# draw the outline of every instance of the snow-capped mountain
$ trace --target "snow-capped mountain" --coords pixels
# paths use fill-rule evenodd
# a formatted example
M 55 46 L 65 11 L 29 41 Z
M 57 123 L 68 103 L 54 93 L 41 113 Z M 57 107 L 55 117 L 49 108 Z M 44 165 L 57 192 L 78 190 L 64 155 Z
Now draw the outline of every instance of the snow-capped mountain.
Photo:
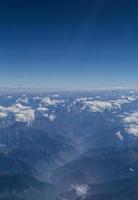
M 2 93 L 0 96 L 0 175 L 1 179 L 0 186 L 0 199 L 26 199 L 31 200 L 33 191 L 36 196 L 40 195 L 42 199 L 51 200 L 57 199 L 61 200 L 94 199 L 102 200 L 107 199 L 113 199 L 126 200 L 133 190 L 134 200 L 138 197 L 137 189 L 138 189 L 137 175 L 138 165 L 138 91 L 121 90 L 109 91 L 104 91 L 80 92 L 63 92 L 31 93 Z M 9 189 L 14 179 L 16 184 L 12 185 L 13 190 Z M 114 195 L 113 186 L 118 187 Z M 19 193 L 23 194 L 27 189 L 27 197 L 25 195 L 19 195 Z M 49 189 L 48 196 L 44 193 Z M 131 183 L 135 183 L 135 187 L 132 187 Z M 54 196 L 52 190 L 56 191 Z M 21 183 L 24 178 L 25 182 Z

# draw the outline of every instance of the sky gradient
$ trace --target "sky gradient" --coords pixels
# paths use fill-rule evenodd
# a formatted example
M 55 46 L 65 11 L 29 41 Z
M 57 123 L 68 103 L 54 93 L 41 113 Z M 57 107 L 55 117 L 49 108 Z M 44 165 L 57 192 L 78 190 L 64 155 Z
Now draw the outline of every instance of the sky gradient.
M 138 87 L 138 0 L 50 0 L 6 0 L 0 2 L 0 86 L 23 87 L 61 88 L 77 88 L 88 89 L 96 87 L 114 87 L 123 86 Z

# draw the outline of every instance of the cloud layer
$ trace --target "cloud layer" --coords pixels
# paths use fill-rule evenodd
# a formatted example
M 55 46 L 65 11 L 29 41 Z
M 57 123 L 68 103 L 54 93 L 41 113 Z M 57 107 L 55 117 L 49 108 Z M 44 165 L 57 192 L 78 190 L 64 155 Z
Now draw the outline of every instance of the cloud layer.
M 138 112 L 130 114 L 128 114 L 123 120 L 125 124 L 126 130 L 129 134 L 134 135 L 136 137 L 138 137 Z

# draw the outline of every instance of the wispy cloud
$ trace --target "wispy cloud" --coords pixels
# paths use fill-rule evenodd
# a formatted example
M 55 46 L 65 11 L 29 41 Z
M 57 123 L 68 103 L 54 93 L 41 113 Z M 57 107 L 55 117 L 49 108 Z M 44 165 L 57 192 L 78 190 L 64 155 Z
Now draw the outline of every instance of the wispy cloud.
M 136 137 L 138 137 L 138 112 L 130 114 L 127 115 L 129 116 L 126 116 L 123 120 L 125 124 L 126 130 L 128 133 L 134 135 Z
M 82 196 L 86 195 L 89 189 L 89 186 L 85 184 L 83 185 L 72 185 L 72 187 L 76 192 L 78 196 Z

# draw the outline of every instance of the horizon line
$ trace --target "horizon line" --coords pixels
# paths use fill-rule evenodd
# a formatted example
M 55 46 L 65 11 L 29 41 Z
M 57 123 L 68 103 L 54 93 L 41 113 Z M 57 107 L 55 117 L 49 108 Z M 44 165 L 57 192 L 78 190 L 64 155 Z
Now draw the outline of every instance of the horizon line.
M 0 92 L 8 92 L 12 91 L 19 92 L 26 92 L 24 91 L 29 92 L 36 92 L 34 91 L 39 92 L 39 91 L 42 92 L 86 92 L 97 91 L 114 90 L 138 90 L 138 87 L 125 87 L 121 86 L 115 87 L 116 86 L 110 87 L 101 87 L 85 88 L 54 88 L 38 87 L 21 87 L 9 86 L 11 87 L 7 86 L 2 86 L 4 87 L 0 87 Z

